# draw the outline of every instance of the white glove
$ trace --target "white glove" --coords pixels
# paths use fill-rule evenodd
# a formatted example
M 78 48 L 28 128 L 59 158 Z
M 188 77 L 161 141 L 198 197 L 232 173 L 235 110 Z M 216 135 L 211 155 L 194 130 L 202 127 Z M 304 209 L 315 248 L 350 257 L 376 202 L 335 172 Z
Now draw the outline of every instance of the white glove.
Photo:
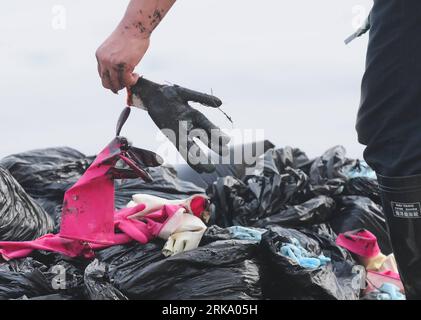
M 162 253 L 166 256 L 170 256 L 182 252 L 190 250 L 197 248 L 206 229 L 207 228 L 200 218 L 190 214 L 184 214 L 181 224 L 169 238 L 163 248 Z
M 145 194 L 136 194 L 132 196 L 132 200 L 127 205 L 127 207 L 133 207 L 139 204 L 145 204 L 145 209 L 129 217 L 130 218 L 138 218 L 143 216 L 149 213 L 156 211 L 160 209 L 165 205 L 180 205 L 184 207 L 186 211 L 197 216 L 200 216 L 207 206 L 208 202 L 208 197 L 204 195 L 194 195 L 186 199 L 176 200 L 170 200 L 151 195 Z

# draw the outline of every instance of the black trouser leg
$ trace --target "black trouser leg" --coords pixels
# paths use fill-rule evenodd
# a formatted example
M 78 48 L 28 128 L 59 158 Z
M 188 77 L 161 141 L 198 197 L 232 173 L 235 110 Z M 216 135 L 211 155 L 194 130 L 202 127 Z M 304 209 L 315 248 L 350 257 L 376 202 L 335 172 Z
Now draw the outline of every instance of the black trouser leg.
M 378 181 L 381 192 L 384 212 L 388 223 L 390 236 L 395 257 L 397 261 L 400 274 L 405 290 L 407 299 L 421 299 L 421 175 L 408 176 L 404 177 L 387 177 L 378 175 Z
M 388 224 L 393 249 L 408 299 L 421 299 L 421 220 L 420 216 L 421 189 L 421 0 L 375 0 L 371 16 L 371 25 L 365 72 L 362 83 L 361 103 L 357 119 L 357 128 L 359 141 L 367 146 L 364 156 L 368 164 L 376 171 L 381 188 L 384 210 Z

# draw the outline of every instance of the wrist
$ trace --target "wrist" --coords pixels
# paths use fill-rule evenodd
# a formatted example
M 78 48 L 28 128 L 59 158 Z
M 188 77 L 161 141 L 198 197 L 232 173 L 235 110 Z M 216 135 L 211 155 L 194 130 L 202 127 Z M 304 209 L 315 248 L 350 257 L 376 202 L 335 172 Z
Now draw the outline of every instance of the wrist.
M 114 33 L 117 37 L 121 37 L 126 39 L 130 41 L 148 41 L 150 40 L 151 32 L 146 30 L 142 32 L 139 31 L 139 26 L 138 28 L 135 23 L 134 25 L 121 24 L 115 29 Z
M 153 29 L 149 27 L 149 24 L 138 17 L 124 17 L 122 21 L 119 24 L 117 28 L 118 34 L 123 35 L 129 38 L 138 39 L 142 39 L 149 40 L 152 33 Z

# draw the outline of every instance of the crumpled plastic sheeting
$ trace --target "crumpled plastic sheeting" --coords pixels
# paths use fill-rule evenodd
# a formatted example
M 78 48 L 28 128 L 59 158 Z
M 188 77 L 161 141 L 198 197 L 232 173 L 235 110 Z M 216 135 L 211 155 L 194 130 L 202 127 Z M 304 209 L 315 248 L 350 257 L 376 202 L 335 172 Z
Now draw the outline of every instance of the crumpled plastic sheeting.
M 381 202 L 380 192 L 377 180 L 363 177 L 355 177 L 357 178 L 352 178 L 346 181 L 344 188 L 343 195 L 350 195 L 367 197 L 377 204 L 377 205 L 382 206 L 382 200 Z
M 346 176 L 341 173 L 342 166 L 354 164 L 354 160 L 350 160 L 345 157 L 346 152 L 344 147 L 340 146 L 335 146 L 326 151 L 323 155 L 314 159 L 308 172 L 306 172 L 309 176 L 309 190 L 315 195 L 336 195 L 342 193 Z
M 249 168 L 253 168 L 255 165 L 255 161 L 242 161 L 247 153 L 250 153 L 257 157 L 268 150 L 274 148 L 274 144 L 268 140 L 263 140 L 241 144 L 235 144 L 229 147 L 229 163 L 222 161 L 219 155 L 214 154 L 210 154 L 212 161 L 214 161 L 215 171 L 212 173 L 198 173 L 187 164 L 180 164 L 175 166 L 178 173 L 179 178 L 183 180 L 189 181 L 205 189 L 220 177 L 231 176 L 242 179 Z M 304 153 L 298 149 L 294 149 L 290 147 L 285 147 L 285 161 L 293 156 L 296 161 L 303 161 L 301 154 L 305 157 L 304 161 L 308 160 Z
M 51 261 L 47 264 L 33 258 L 29 257 L 23 259 L 0 263 L 0 299 L 28 299 L 45 296 L 54 295 L 58 293 L 64 298 L 75 299 L 79 299 L 86 298 L 84 291 L 83 274 L 81 265 L 75 264 L 65 259 L 63 259 L 58 255 L 46 257 Z M 59 276 L 64 274 L 64 278 Z M 61 283 L 62 279 L 65 283 Z
M 346 158 L 346 149 L 342 146 L 335 146 L 326 151 L 323 155 L 315 159 L 311 166 L 309 174 L 310 178 L 311 184 L 321 186 L 329 182 L 329 180 L 340 178 L 348 178 L 342 171 L 345 166 L 349 166 L 355 164 L 356 160 L 353 160 Z
M 108 265 L 95 259 L 86 268 L 84 274 L 84 281 L 90 300 L 128 300 L 128 298 L 113 286 L 109 281 L 107 275 L 107 271 Z
M 313 225 L 323 223 L 329 221 L 334 216 L 336 207 L 335 201 L 332 198 L 324 196 L 318 196 L 301 204 L 293 206 L 274 214 L 269 217 L 260 220 L 255 223 L 255 226 L 259 226 L 261 227 L 274 224 L 285 227 L 296 227 Z
M 88 281 L 87 284 L 89 297 L 92 299 L 108 299 L 110 298 L 114 300 L 121 299 L 125 300 L 128 295 L 117 288 L 114 278 L 120 279 L 126 277 L 128 280 L 132 275 L 132 270 L 140 270 L 155 262 L 165 259 L 161 251 L 164 244 L 164 240 L 156 239 L 144 245 L 135 242 L 124 245 L 113 246 L 96 252 L 97 259 L 90 264 L 85 272 L 85 277 Z
M 223 227 L 234 225 L 251 226 L 259 220 L 273 215 L 293 205 L 298 205 L 319 195 L 335 196 L 343 192 L 347 178 L 341 172 L 342 166 L 354 164 L 355 160 L 345 158 L 345 150 L 341 145 L 328 150 L 322 156 L 311 161 L 298 149 L 287 148 L 281 149 L 270 149 L 263 156 L 261 169 L 256 171 L 254 175 L 245 177 L 241 180 L 231 177 L 220 178 L 208 188 L 207 192 L 212 200 L 212 218 L 211 222 Z
M 145 245 L 139 245 L 133 246 L 129 245 L 115 247 L 103 250 L 98 253 L 99 260 L 109 264 L 108 269 L 108 277 L 116 288 L 130 299 L 240 299 L 261 299 L 262 295 L 260 283 L 259 266 L 255 259 L 257 246 L 256 242 L 243 240 L 227 240 L 225 241 L 217 241 L 195 249 L 164 259 L 160 252 L 163 243 L 154 241 Z
M 275 160 L 275 152 L 272 148 L 264 154 L 264 169 L 262 173 L 258 175 L 250 176 L 244 178 L 244 182 L 233 177 L 228 177 L 220 178 L 208 188 L 207 193 L 211 200 L 211 215 L 210 224 L 216 224 L 222 227 L 226 227 L 234 225 L 251 226 L 259 220 L 274 214 L 283 209 L 287 208 L 286 203 L 298 204 L 309 198 L 305 193 L 308 181 L 307 175 L 299 169 L 293 169 L 288 167 L 280 174 Z
M 284 172 L 288 168 L 293 168 L 300 169 L 304 171 L 313 163 L 302 150 L 288 146 L 276 149 L 273 148 L 267 151 L 263 157 L 265 166 L 270 167 L 272 171 L 276 171 L 280 173 Z
M 375 171 L 364 161 L 357 160 L 355 164 L 350 165 L 342 167 L 341 173 L 350 179 L 353 178 L 364 177 L 370 179 L 377 179 L 377 177 Z
M 365 279 L 364 267 L 356 265 L 351 256 L 323 234 L 318 235 L 311 232 L 306 233 L 293 229 L 288 229 L 276 226 L 271 226 L 268 232 L 264 233 L 260 245 L 262 258 L 265 262 L 262 266 L 262 279 L 265 297 L 271 299 L 327 299 L 352 300 L 359 299 L 360 290 L 363 286 Z M 319 267 L 315 269 L 308 269 L 301 266 L 279 252 L 279 248 L 282 243 L 288 243 L 293 238 L 297 239 L 304 249 L 316 255 L 323 254 L 331 259 L 331 263 Z
M 73 185 L 81 176 L 93 161 L 94 157 L 88 157 L 74 149 L 66 147 L 39 149 L 8 156 L 0 160 L 0 166 L 7 168 L 14 177 L 29 195 L 35 199 L 48 213 L 55 221 L 58 225 L 61 212 L 61 207 L 65 191 Z
M 247 176 L 241 180 L 231 177 L 220 178 L 208 188 L 207 192 L 211 199 L 211 224 L 216 224 L 222 227 L 228 227 L 234 225 L 263 227 L 274 224 L 287 227 L 300 227 L 323 223 L 329 223 L 334 220 L 335 232 L 339 233 L 363 227 L 364 222 L 369 224 L 373 227 L 367 229 L 374 233 L 383 244 L 386 252 L 390 251 L 383 213 L 380 204 L 381 202 L 376 180 L 361 176 L 351 178 L 345 173 L 353 170 L 360 165 L 359 161 L 346 158 L 345 149 L 340 145 L 327 150 L 321 157 L 309 161 L 303 153 L 295 151 L 300 160 L 296 160 L 292 151 L 287 152 L 288 148 L 267 151 L 264 156 L 264 167 L 253 176 Z M 361 205 L 361 199 L 366 196 L 370 197 L 373 206 Z M 349 211 L 352 201 L 356 201 L 355 209 Z M 345 195 L 350 195 L 350 201 L 343 201 Z M 350 212 L 357 212 L 357 215 L 351 215 Z
M 40 205 L 31 198 L 7 170 L 0 167 L 0 219 L 1 223 L 0 230 L 0 240 L 6 239 L 10 241 L 14 240 L 19 241 L 32 240 L 52 231 L 54 225 L 53 221 Z

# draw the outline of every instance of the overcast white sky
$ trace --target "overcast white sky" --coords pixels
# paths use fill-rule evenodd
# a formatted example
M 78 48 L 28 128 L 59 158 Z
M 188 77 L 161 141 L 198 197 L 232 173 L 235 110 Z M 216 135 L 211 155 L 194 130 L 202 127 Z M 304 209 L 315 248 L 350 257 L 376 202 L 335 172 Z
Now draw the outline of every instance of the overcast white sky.
M 167 81 L 207 92 L 211 90 L 224 101 L 223 109 L 233 117 L 236 128 L 265 129 L 265 136 L 279 146 L 288 145 L 300 147 L 311 156 L 318 155 L 333 145 L 343 144 L 352 157 L 361 157 L 363 148 L 358 144 L 354 127 L 360 92 L 360 83 L 364 67 L 367 35 L 346 47 L 342 40 L 352 32 L 357 5 L 370 10 L 371 0 L 258 0 L 179 0 L 154 33 L 150 49 L 137 71 L 152 80 L 159 82 Z M 30 149 L 66 145 L 90 154 L 97 152 L 112 138 L 118 114 L 125 105 L 125 94 L 115 95 L 102 88 L 96 69 L 95 50 L 121 19 L 128 1 L 104 0 L 16 0 L 0 2 L 0 120 L 1 136 L 0 157 Z M 156 150 L 157 129 L 144 111 L 134 110 L 124 133 L 137 146 Z M 57 30 L 52 27 L 53 8 L 56 4 L 66 8 L 66 28 Z M 216 110 L 208 110 L 207 116 L 219 126 L 230 128 L 230 124 Z

